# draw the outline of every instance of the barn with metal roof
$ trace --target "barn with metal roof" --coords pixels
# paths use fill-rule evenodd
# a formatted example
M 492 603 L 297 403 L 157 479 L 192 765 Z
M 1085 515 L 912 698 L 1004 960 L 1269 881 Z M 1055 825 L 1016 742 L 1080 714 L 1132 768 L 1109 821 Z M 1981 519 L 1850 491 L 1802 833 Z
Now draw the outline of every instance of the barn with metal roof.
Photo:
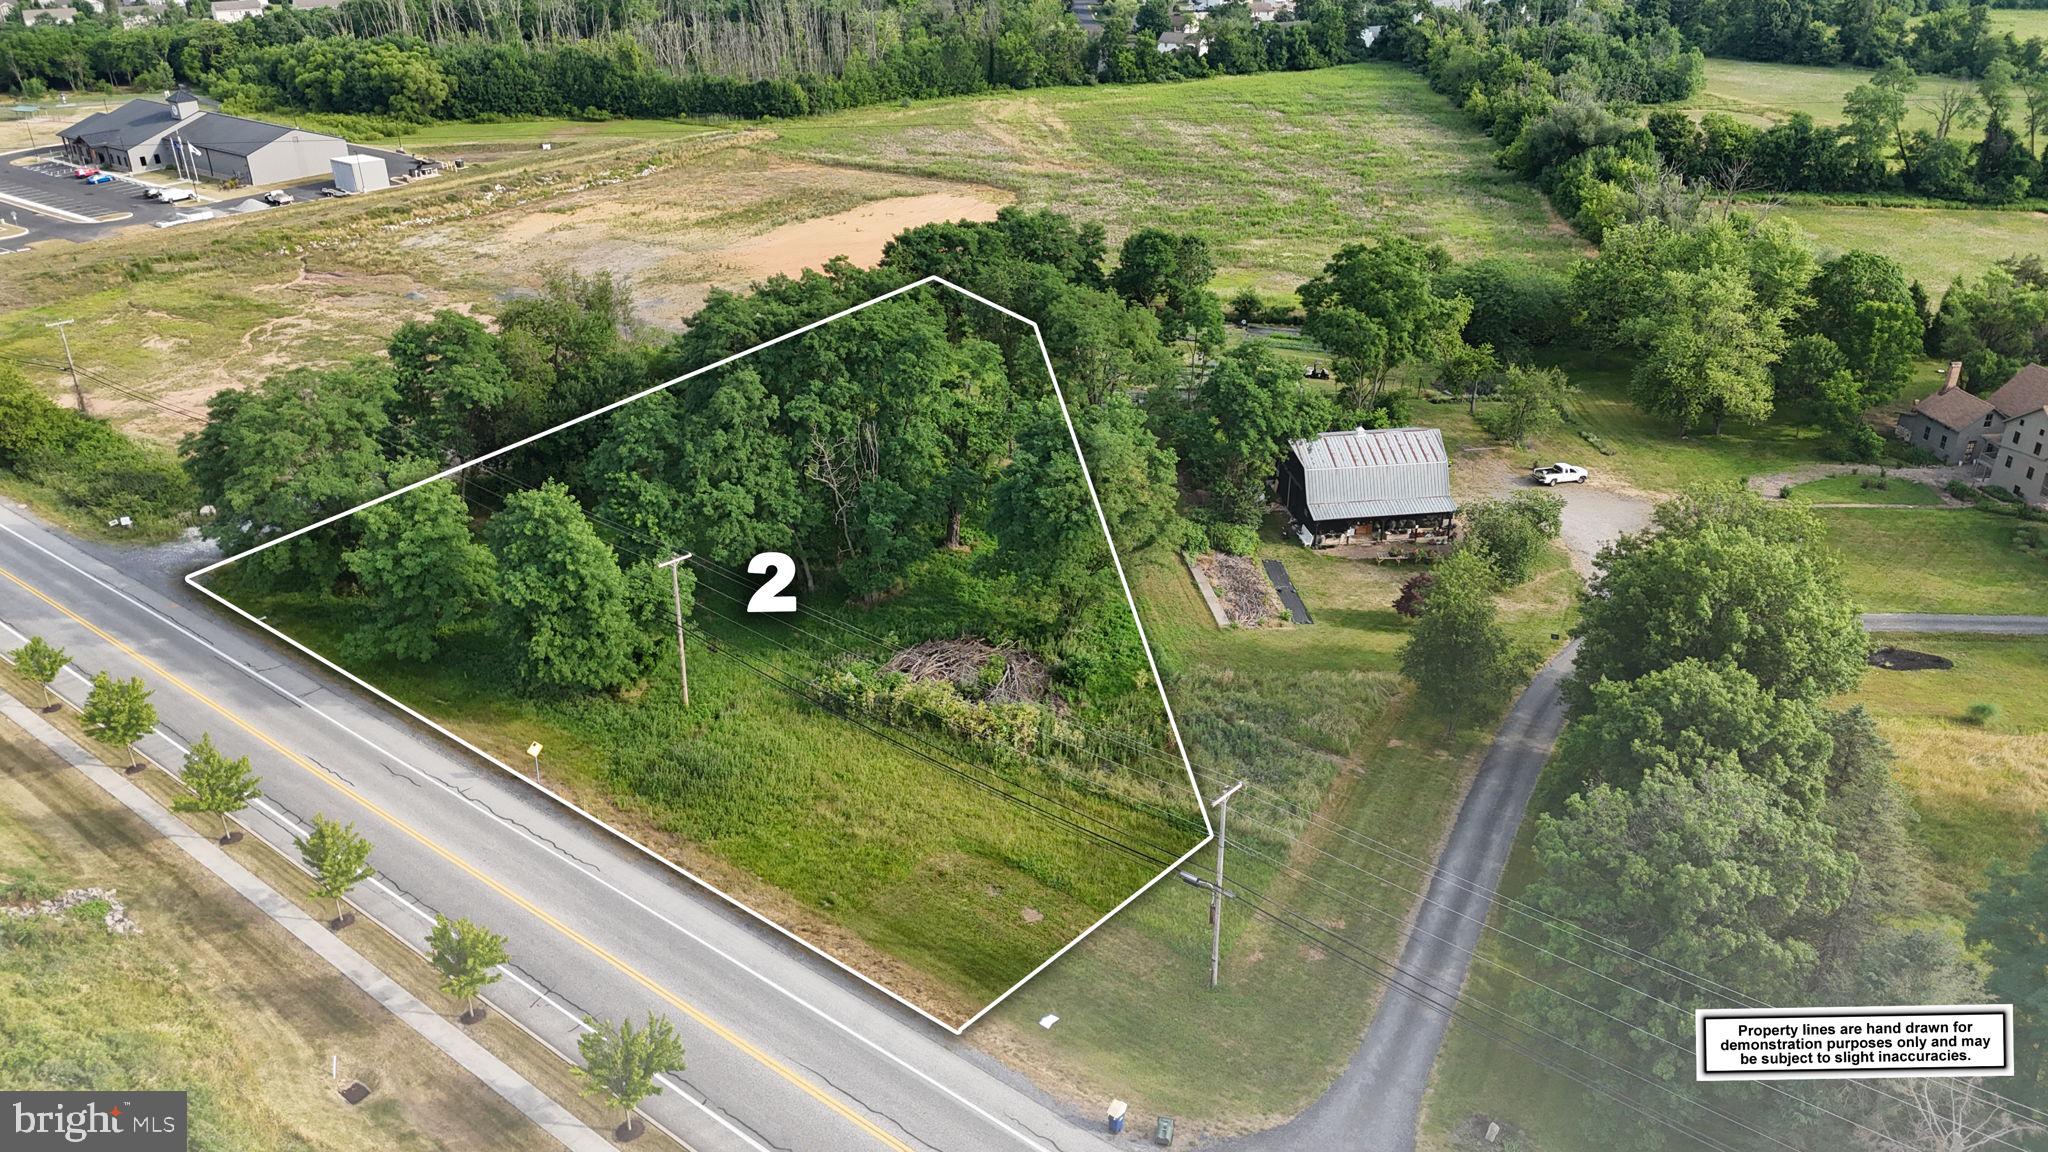
M 1438 428 L 1409 427 L 1392 429 L 1349 429 L 1324 433 L 1314 439 L 1295 441 L 1280 468 L 1279 493 L 1305 545 L 1320 546 L 1376 538 L 1392 532 L 1448 532 L 1458 507 L 1451 495 L 1448 456 Z

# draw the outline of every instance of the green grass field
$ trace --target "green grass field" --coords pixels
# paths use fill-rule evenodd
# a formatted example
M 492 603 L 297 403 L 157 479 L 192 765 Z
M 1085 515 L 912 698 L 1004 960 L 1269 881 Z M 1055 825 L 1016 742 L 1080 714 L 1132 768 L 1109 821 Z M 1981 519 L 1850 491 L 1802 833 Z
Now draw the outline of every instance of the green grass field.
M 1918 482 L 1873 475 L 1840 475 L 1802 483 L 1790 488 L 1786 498 L 1797 501 L 1822 504 L 1851 503 L 1915 506 L 1934 506 L 1942 504 L 1942 496 L 1932 486 Z
M 1972 509 L 1833 509 L 1814 510 L 1827 527 L 1828 541 L 1843 561 L 1849 592 L 1866 611 L 2007 614 L 2048 614 L 2048 559 L 2022 550 L 2013 543 L 2019 521 Z
M 1950 670 L 1899 671 L 1873 670 L 1850 700 L 1870 708 L 1899 755 L 1898 774 L 1920 814 L 1919 836 L 1931 862 L 1929 885 L 1935 907 L 1949 915 L 1962 918 L 1992 859 L 2022 864 L 2041 841 L 2043 813 L 2048 813 L 2048 761 L 2038 750 L 2048 722 L 2038 704 L 2048 697 L 2048 639 L 1959 635 L 1883 635 L 1882 642 L 1947 657 L 1956 665 Z M 1997 711 L 1982 725 L 1968 722 L 1965 710 L 1982 702 Z
M 1012 190 L 1027 207 L 1052 207 L 1106 225 L 1113 241 L 1144 224 L 1195 231 L 1216 246 L 1223 292 L 1248 284 L 1268 293 L 1288 293 L 1316 271 L 1334 249 L 1383 227 L 1440 241 L 1461 257 L 1506 254 L 1560 266 L 1585 246 L 1550 215 L 1539 193 L 1492 163 L 1492 145 L 1414 73 L 1395 64 L 1368 64 L 1315 71 L 1217 78 L 1184 83 L 1061 89 L 869 108 L 776 125 L 776 151 L 824 163 L 863 166 L 994 185 Z
M 1873 250 L 1899 261 L 1909 278 L 1921 281 L 1935 297 L 1957 280 L 1973 279 L 1998 260 L 2024 254 L 2048 254 L 2048 213 L 1960 208 L 1872 207 L 1792 202 L 1772 207 L 1768 211 L 1793 223 L 1824 258 L 1851 249 Z
M 2041 8 L 2019 9 L 1993 8 L 1989 13 L 1991 28 L 2001 32 L 2009 32 L 2022 41 L 2036 37 L 2048 38 L 2048 9 Z
M 1873 70 L 1848 67 L 1810 66 L 1711 58 L 1706 63 L 1705 82 L 1696 96 L 1678 107 L 1698 113 L 1723 112 L 1760 127 L 1782 121 L 1797 113 L 1806 113 L 1821 125 L 1843 123 L 1843 102 L 1848 92 L 1874 75 Z M 1933 127 L 1933 117 L 1926 107 L 1944 88 L 1969 89 L 1968 83 L 1944 77 L 1920 76 L 1918 89 L 1909 99 L 1908 128 Z
M 2037 212 L 1947 208 L 1866 207 L 1810 203 L 1795 199 L 1768 209 L 1794 222 L 1823 255 L 1854 248 L 1878 251 L 1902 262 L 1911 278 L 1919 279 L 1937 294 L 1956 279 L 1975 276 L 1991 263 L 2016 253 L 2048 253 L 2048 215 Z M 1683 107 L 1698 113 L 1722 112 L 1759 126 L 1780 122 L 1801 111 L 1823 125 L 1843 122 L 1842 105 L 1848 91 L 1870 78 L 1870 70 L 1763 63 L 1715 58 L 1707 61 L 1706 80 L 1701 92 Z M 1944 77 L 1920 76 L 1918 89 L 1909 100 L 1908 128 L 1933 127 L 1930 104 L 1941 89 L 1970 87 L 1967 83 Z M 2017 18 L 2046 25 L 2042 12 L 1993 12 L 1994 19 Z

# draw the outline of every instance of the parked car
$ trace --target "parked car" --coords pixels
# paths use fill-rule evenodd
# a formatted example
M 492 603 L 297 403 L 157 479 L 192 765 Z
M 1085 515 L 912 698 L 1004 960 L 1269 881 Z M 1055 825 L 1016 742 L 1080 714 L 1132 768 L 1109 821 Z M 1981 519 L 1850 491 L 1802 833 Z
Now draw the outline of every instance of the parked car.
M 1589 477 L 1589 473 L 1586 469 L 1564 462 L 1557 462 L 1552 464 L 1540 465 L 1532 469 L 1532 478 L 1535 483 L 1547 486 L 1553 486 L 1565 483 L 1585 483 Z
M 350 193 L 338 187 L 330 186 L 322 190 L 322 195 L 328 197 L 343 197 L 351 194 Z
M 102 185 L 114 182 L 115 177 L 109 174 L 103 173 L 97 173 L 86 178 L 85 183 L 89 185 Z
M 100 174 L 100 168 L 89 166 L 81 166 L 73 169 L 72 175 L 76 178 L 82 179 L 86 179 Z
M 154 197 L 163 203 L 176 203 L 194 199 L 195 195 L 192 189 L 181 187 L 168 187 L 154 190 Z
M 284 205 L 294 203 L 296 198 L 286 190 L 278 189 L 264 194 L 261 198 L 264 202 L 274 205 Z

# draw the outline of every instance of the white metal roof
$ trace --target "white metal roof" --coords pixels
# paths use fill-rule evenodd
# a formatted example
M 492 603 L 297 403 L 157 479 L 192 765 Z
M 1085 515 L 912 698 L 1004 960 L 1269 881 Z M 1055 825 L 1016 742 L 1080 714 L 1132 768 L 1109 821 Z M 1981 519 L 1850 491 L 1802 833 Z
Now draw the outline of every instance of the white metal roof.
M 1411 427 L 1379 430 L 1353 429 L 1324 433 L 1313 440 L 1295 441 L 1291 448 L 1303 468 L 1306 500 L 1311 517 L 1318 521 L 1406 515 L 1443 514 L 1457 509 L 1450 492 L 1448 458 L 1439 429 Z

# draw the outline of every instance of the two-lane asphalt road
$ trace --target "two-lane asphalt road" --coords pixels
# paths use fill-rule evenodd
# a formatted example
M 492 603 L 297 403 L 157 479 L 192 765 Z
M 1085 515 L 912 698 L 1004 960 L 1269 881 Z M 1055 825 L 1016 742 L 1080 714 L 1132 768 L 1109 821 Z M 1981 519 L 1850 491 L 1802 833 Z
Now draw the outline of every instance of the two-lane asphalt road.
M 423 934 L 432 910 L 472 918 L 508 936 L 514 978 L 493 988 L 495 1004 L 562 1049 L 573 1050 L 581 1015 L 634 1019 L 654 1010 L 675 1020 L 686 1043 L 688 1068 L 648 1112 L 703 1152 L 864 1150 L 966 1152 L 1101 1148 L 1104 1139 L 1029 1093 L 940 1029 L 868 990 L 535 792 L 401 722 L 384 709 L 212 616 L 165 598 L 10 509 L 0 509 L 0 641 L 37 633 L 68 649 L 82 670 L 141 676 L 152 689 L 162 723 L 143 751 L 174 764 L 180 748 L 208 732 L 228 756 L 249 755 L 261 778 L 266 800 L 250 822 L 256 833 L 282 845 L 316 813 L 353 822 L 371 839 L 379 878 L 358 903 L 393 928 Z

